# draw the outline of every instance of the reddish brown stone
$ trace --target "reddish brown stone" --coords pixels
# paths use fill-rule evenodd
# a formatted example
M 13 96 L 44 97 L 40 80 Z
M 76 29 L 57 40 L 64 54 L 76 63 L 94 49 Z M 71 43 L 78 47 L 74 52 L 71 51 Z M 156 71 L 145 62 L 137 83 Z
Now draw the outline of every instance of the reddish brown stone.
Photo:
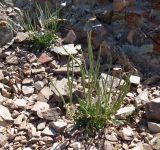
M 52 61 L 52 58 L 50 56 L 49 57 L 47 53 L 42 53 L 40 57 L 38 58 L 38 62 L 40 62 L 42 64 L 48 63 Z

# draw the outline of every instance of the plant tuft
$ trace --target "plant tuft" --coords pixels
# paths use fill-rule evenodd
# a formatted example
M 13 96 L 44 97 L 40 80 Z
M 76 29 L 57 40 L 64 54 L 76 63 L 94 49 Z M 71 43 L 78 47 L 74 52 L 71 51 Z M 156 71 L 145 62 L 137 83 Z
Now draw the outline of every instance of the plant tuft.
M 128 78 L 127 78 L 123 84 L 124 85 L 121 85 L 122 81 L 122 79 L 120 79 L 118 89 L 116 89 L 115 97 L 111 102 L 112 95 L 113 89 L 114 91 L 113 85 L 115 78 L 113 75 L 111 78 L 111 84 L 108 84 L 108 80 L 107 80 L 109 77 L 110 69 L 108 70 L 106 78 L 101 78 L 100 75 L 100 52 L 95 62 L 94 57 L 92 49 L 91 38 L 91 34 L 88 34 L 88 55 L 89 65 L 88 70 L 84 59 L 82 59 L 82 64 L 79 63 L 74 56 L 70 54 L 65 50 L 68 54 L 69 56 L 69 60 L 72 64 L 68 63 L 68 86 L 70 101 L 69 105 L 72 107 L 67 107 L 66 103 L 62 95 L 60 95 L 65 106 L 67 111 L 71 111 L 72 113 L 73 118 L 75 122 L 75 126 L 84 130 L 84 133 L 87 135 L 93 133 L 93 132 L 103 128 L 108 123 L 112 121 L 117 111 L 121 106 L 125 97 L 128 92 L 130 85 Z M 78 97 L 79 101 L 78 107 L 73 105 L 72 92 L 74 75 L 73 68 L 73 61 L 75 61 L 80 66 L 81 70 L 81 77 L 83 89 L 83 93 L 84 97 L 83 99 Z M 86 78 L 87 77 L 88 82 L 86 85 Z M 68 109 L 68 108 L 72 108 L 73 110 Z M 54 85 L 53 81 L 51 83 Z
M 54 12 L 52 14 L 52 11 L 48 6 L 46 2 L 43 10 L 42 7 L 42 6 L 38 4 L 36 4 L 36 12 L 31 19 L 28 12 L 24 13 L 24 16 L 20 16 L 20 18 L 19 19 L 24 30 L 29 33 L 29 40 L 31 41 L 32 45 L 31 47 L 39 51 L 39 50 L 43 50 L 49 48 L 54 41 L 56 40 L 57 36 L 56 36 L 58 29 L 58 23 L 59 25 L 58 19 L 61 8 L 59 8 Z

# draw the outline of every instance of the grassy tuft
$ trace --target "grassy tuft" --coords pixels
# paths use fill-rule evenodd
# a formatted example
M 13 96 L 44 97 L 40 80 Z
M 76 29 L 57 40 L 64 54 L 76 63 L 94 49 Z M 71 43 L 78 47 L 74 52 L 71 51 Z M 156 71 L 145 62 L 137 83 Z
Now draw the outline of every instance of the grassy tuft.
M 71 66 L 68 62 L 68 87 L 70 99 L 70 101 L 69 105 L 74 107 L 69 107 L 69 108 L 73 108 L 72 115 L 75 121 L 75 126 L 84 130 L 84 133 L 90 134 L 99 129 L 101 129 L 109 122 L 113 119 L 117 111 L 121 106 L 125 97 L 128 92 L 130 85 L 130 83 L 128 79 L 125 80 L 124 84 L 120 86 L 122 80 L 119 81 L 119 87 L 116 92 L 116 98 L 113 99 L 113 101 L 110 101 L 112 95 L 113 89 L 116 90 L 112 87 L 114 82 L 115 78 L 113 75 L 112 80 L 110 86 L 106 86 L 108 80 L 107 80 L 109 76 L 110 70 L 106 73 L 108 74 L 105 79 L 101 78 L 100 77 L 100 53 L 98 56 L 96 62 L 95 61 L 93 55 L 91 40 L 91 36 L 89 33 L 88 38 L 88 54 L 89 66 L 87 70 L 86 67 L 87 69 L 84 58 L 82 61 L 82 65 L 77 61 L 73 55 L 71 55 L 66 51 L 67 52 L 69 56 L 69 60 L 72 64 Z M 72 92 L 74 75 L 73 68 L 73 61 L 74 61 L 78 63 L 81 69 L 81 76 L 83 89 L 84 99 L 79 98 L 79 106 L 75 109 L 74 105 L 72 101 Z M 60 95 L 64 104 L 65 104 L 66 109 L 68 108 L 65 102 L 62 95 Z M 88 81 L 87 85 L 86 83 L 86 78 L 87 76 Z M 72 110 L 68 109 L 67 111 L 71 111 Z
M 53 32 L 49 31 L 45 31 L 43 32 L 39 32 L 33 33 L 32 37 L 30 34 L 30 40 L 31 40 L 33 44 L 32 47 L 35 49 L 39 50 L 43 50 L 49 47 L 50 47 L 51 44 L 56 40 L 56 36 Z
M 89 33 L 88 38 L 88 44 L 89 64 L 89 68 L 90 69 L 86 70 L 85 62 L 81 66 L 81 76 L 82 80 L 83 90 L 85 97 L 85 99 L 80 99 L 79 97 L 79 106 L 75 112 L 74 118 L 77 127 L 82 128 L 89 133 L 92 131 L 103 128 L 106 125 L 107 121 L 110 121 L 120 107 L 125 97 L 128 92 L 130 85 L 129 81 L 127 78 L 126 80 L 122 86 L 120 86 L 120 84 L 122 80 L 120 80 L 119 85 L 119 91 L 118 93 L 118 88 L 116 93 L 117 97 L 117 98 L 112 101 L 114 102 L 110 102 L 111 97 L 113 89 L 113 85 L 115 78 L 116 77 L 112 77 L 112 79 L 110 87 L 106 86 L 108 76 L 104 79 L 100 78 L 100 55 L 99 53 L 96 63 L 94 60 L 91 41 L 91 36 Z M 70 83 L 71 84 L 73 80 L 73 75 L 69 78 L 70 80 L 71 78 Z M 88 83 L 86 86 L 85 80 L 87 76 L 88 78 Z M 75 60 L 73 56 L 69 57 Z M 110 72 L 110 68 L 108 72 L 107 74 L 111 73 Z
M 43 50 L 49 48 L 51 44 L 55 41 L 57 36 L 55 35 L 57 34 L 59 21 L 58 22 L 59 13 L 61 9 L 59 8 L 54 12 L 52 14 L 52 10 L 47 6 L 46 2 L 43 10 L 41 6 L 42 5 L 36 4 L 36 12 L 37 13 L 33 14 L 32 20 L 28 12 L 24 13 L 24 16 L 20 16 L 19 21 L 20 19 L 21 25 L 25 31 L 29 33 L 29 40 L 33 43 L 31 47 L 32 47 L 37 50 Z

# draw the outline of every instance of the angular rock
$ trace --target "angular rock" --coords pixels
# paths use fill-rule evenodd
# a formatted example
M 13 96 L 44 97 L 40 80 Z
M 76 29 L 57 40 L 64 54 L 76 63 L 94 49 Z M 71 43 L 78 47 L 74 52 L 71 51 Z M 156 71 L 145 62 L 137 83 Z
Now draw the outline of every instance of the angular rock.
M 55 130 L 52 128 L 47 127 L 42 131 L 42 135 L 53 136 L 57 135 L 56 134 Z
M 4 67 L 4 65 L 1 61 L 0 63 L 0 68 L 3 69 Z
M 45 64 L 51 62 L 52 60 L 52 58 L 46 53 L 42 53 L 38 59 L 38 62 L 42 63 L 40 64 Z
M 53 81 L 54 85 L 54 87 L 51 83 L 51 88 L 54 94 L 56 100 L 59 100 L 60 95 L 59 94 L 60 93 L 63 97 L 67 99 L 68 97 L 68 79 L 64 78 L 60 80 Z M 57 90 L 60 92 L 58 94 Z M 55 86 L 56 88 L 56 89 L 54 88 Z M 74 88 L 73 91 L 74 93 Z
M 18 57 L 14 55 L 10 55 L 6 57 L 6 63 L 12 65 L 16 65 L 20 62 L 18 62 Z
M 129 148 L 128 144 L 124 143 L 122 145 L 123 149 L 128 150 L 126 149 L 130 149 Z
M 105 137 L 108 141 L 114 142 L 117 142 L 118 141 L 117 134 L 113 132 L 110 134 L 112 135 L 106 134 Z
M 44 87 L 40 92 L 38 95 L 37 100 L 40 101 L 44 101 L 44 102 L 48 101 L 53 94 L 53 93 L 49 87 Z
M 50 121 L 49 126 L 54 128 L 56 130 L 54 131 L 61 132 L 66 128 L 67 124 L 65 121 L 61 120 L 57 120 L 56 122 L 51 122 Z
M 153 90 L 155 91 L 151 94 L 156 97 L 160 96 L 160 90 Z
M 104 73 L 101 73 L 100 83 L 101 87 L 105 81 L 106 85 L 106 88 L 110 88 L 112 84 L 113 81 L 113 86 L 111 87 L 115 88 L 119 86 L 120 84 L 120 86 L 123 85 L 124 81 L 123 79 L 121 80 L 118 78 L 108 75 Z
M 131 75 L 130 77 L 130 81 L 132 84 L 139 85 L 140 83 L 140 77 L 138 76 Z
M 158 122 L 159 120 L 160 122 L 160 114 L 159 116 L 160 112 L 160 97 L 159 97 L 155 99 L 154 99 L 147 103 L 146 102 L 145 109 L 146 115 L 149 120 L 153 120 Z
M 32 86 L 22 86 L 22 91 L 24 95 L 30 95 L 34 93 L 34 87 Z
M 42 118 L 46 120 L 53 121 L 57 121 L 57 119 L 58 119 L 60 115 L 60 111 L 61 111 L 59 107 L 55 107 L 57 108 L 51 108 L 47 110 L 48 109 L 41 111 L 37 111 L 37 114 L 39 118 Z
M 46 71 L 45 70 L 45 69 L 46 68 L 42 67 L 38 69 L 31 69 L 32 74 L 35 74 L 33 75 L 38 74 Z
M 0 121 L 2 118 L 2 120 L 9 121 L 13 121 L 13 117 L 12 119 L 11 114 L 8 108 L 3 106 L 4 105 L 0 105 L 0 119 L 1 117 Z
M 52 139 L 54 138 L 50 136 L 45 136 L 41 138 L 43 139 L 42 140 L 45 142 L 51 143 L 55 140 Z
M 36 127 L 31 123 L 29 123 L 27 124 L 28 130 L 31 130 L 29 131 L 33 137 L 36 136 L 37 132 Z
M 130 150 L 144 150 L 143 144 L 141 142 L 137 144 L 136 145 L 136 146 Z
M 126 96 L 130 98 L 134 98 L 134 93 L 130 92 L 128 92 Z
M 121 119 L 131 115 L 135 110 L 135 107 L 133 106 L 129 106 L 127 107 L 121 108 L 117 111 L 116 116 L 117 118 L 121 118 Z
M 44 86 L 44 82 L 40 81 L 38 81 L 34 83 L 34 86 L 37 91 L 40 91 Z
M 18 143 L 18 142 L 21 143 L 23 141 L 27 142 L 26 141 L 26 136 L 20 135 L 19 135 L 15 137 L 14 140 L 14 141 Z M 18 148 L 18 147 L 17 146 L 17 148 Z
M 43 130 L 46 126 L 46 122 L 45 121 L 41 121 L 37 126 L 37 130 Z
M 0 146 L 2 149 L 7 142 L 8 142 L 9 136 L 9 135 L 2 133 L 0 133 Z
M 54 60 L 48 65 L 52 68 L 55 69 L 59 68 L 58 62 L 55 60 Z
M 23 85 L 33 84 L 34 82 L 35 81 L 31 78 L 25 78 L 22 82 Z
M 69 31 L 66 36 L 64 40 L 65 43 L 71 44 L 75 42 L 77 38 L 76 35 L 73 30 L 69 30 Z
M 52 150 L 57 150 L 66 149 L 69 143 L 67 142 L 69 141 L 65 141 L 62 143 L 57 143 L 59 142 L 54 143 L 51 149 Z
M 36 55 L 32 53 L 26 55 L 28 56 L 26 57 L 28 61 L 28 62 L 32 63 L 36 61 L 37 59 Z
M 27 121 L 25 120 L 23 121 L 22 122 L 19 127 L 19 130 L 26 130 L 27 126 Z
M 79 52 L 75 49 L 74 44 L 66 44 L 68 45 L 64 45 L 60 47 L 56 47 L 56 46 L 51 48 L 51 52 L 52 51 L 60 55 L 68 56 L 70 53 L 70 55 L 74 55 L 78 53 Z
M 152 148 L 152 149 L 159 150 L 160 148 L 160 133 L 159 133 L 157 134 L 156 134 L 154 138 L 150 141 Z
M 28 37 L 29 39 L 29 37 L 28 33 L 20 32 L 18 32 L 16 38 L 15 36 L 15 41 L 19 43 L 25 41 Z
M 123 127 L 121 131 L 119 133 L 122 139 L 124 140 L 131 141 L 134 137 L 134 133 L 131 127 L 127 126 L 128 127 Z
M 155 134 L 156 133 L 160 133 L 160 124 L 152 122 L 148 122 L 148 128 L 151 133 Z
M 137 105 L 138 106 L 142 104 L 147 104 L 145 103 L 149 102 L 148 94 L 149 94 L 147 90 L 142 91 L 137 97 L 135 97 L 136 106 Z
M 143 149 L 146 150 L 152 150 L 152 146 L 148 144 L 144 143 L 143 145 Z
M 27 104 L 27 100 L 25 99 L 15 99 L 14 101 L 14 105 L 19 108 L 25 108 L 25 107 Z
M 11 98 L 11 93 L 6 90 L 7 89 L 2 89 L 2 96 L 9 98 Z
M 5 98 L 5 101 L 1 104 L 4 104 L 2 105 L 8 108 L 15 108 L 14 103 L 12 99 Z
M 20 125 L 25 117 L 25 115 L 24 114 L 20 114 L 15 120 L 14 118 L 14 124 L 16 125 Z
M 48 104 L 44 102 L 37 101 L 34 105 L 32 109 L 32 111 L 39 112 L 40 111 L 41 112 L 45 111 L 49 109 L 49 104 Z
M 14 119 L 20 115 L 20 113 L 16 110 L 15 110 L 12 112 L 12 116 Z
M 105 141 L 103 147 L 104 150 L 113 150 L 113 144 L 112 146 L 111 142 L 107 141 Z

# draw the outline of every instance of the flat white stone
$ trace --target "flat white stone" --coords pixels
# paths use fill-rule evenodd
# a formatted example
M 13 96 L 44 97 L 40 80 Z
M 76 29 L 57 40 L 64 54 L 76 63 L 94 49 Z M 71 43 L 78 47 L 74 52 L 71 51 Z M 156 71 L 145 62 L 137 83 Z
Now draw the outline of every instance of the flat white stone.
M 24 114 L 20 114 L 15 120 L 14 118 L 14 124 L 16 125 L 20 125 L 21 124 L 23 119 L 24 119 L 25 115 Z
M 29 95 L 34 93 L 34 87 L 32 86 L 22 86 L 22 90 L 24 95 Z
M 138 76 L 131 75 L 130 78 L 130 82 L 133 84 L 139 85 L 140 83 L 140 77 Z
M 151 101 L 151 102 L 160 103 L 160 97 L 159 97 L 157 98 L 156 98 L 152 100 Z
M 1 117 L 6 121 L 13 121 L 13 117 L 12 119 L 11 114 L 8 108 L 1 105 L 0 106 L 0 117 Z
M 66 44 L 68 45 L 64 45 L 59 47 L 55 46 L 56 47 L 51 48 L 51 51 L 53 51 L 58 54 L 61 55 L 66 55 L 66 56 L 70 54 L 73 55 L 78 53 L 79 52 L 75 49 L 74 44 Z
M 37 100 L 40 101 L 48 101 L 51 95 L 53 95 L 53 93 L 49 87 L 44 87 L 40 92 L 38 95 Z
M 41 102 L 39 101 L 35 103 L 32 109 L 32 111 L 36 111 L 36 112 L 40 111 L 44 111 L 49 109 L 49 104 L 45 103 L 47 102 Z
M 16 99 L 14 102 L 15 106 L 19 107 L 20 108 L 24 108 L 26 106 L 27 102 L 27 100 L 23 99 Z
M 118 117 L 122 117 L 131 115 L 135 110 L 135 107 L 133 106 L 127 106 L 129 107 L 120 108 L 117 112 L 116 116 Z
M 64 130 L 67 125 L 67 123 L 66 122 L 62 120 L 59 120 L 55 122 L 50 122 L 50 126 L 54 128 L 57 132 L 60 132 Z

